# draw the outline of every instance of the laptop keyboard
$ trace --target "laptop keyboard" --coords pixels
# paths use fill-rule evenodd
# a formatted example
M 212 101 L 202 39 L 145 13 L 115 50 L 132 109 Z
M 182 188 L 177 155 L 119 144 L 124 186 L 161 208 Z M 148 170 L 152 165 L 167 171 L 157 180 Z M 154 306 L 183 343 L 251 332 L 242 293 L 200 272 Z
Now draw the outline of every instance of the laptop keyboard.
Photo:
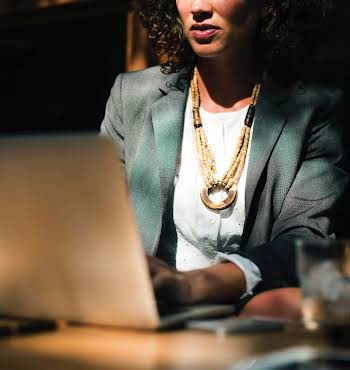
M 158 313 L 160 317 L 177 314 L 187 312 L 194 308 L 192 307 L 194 306 L 179 305 L 173 304 L 166 302 L 157 302 L 157 305 Z

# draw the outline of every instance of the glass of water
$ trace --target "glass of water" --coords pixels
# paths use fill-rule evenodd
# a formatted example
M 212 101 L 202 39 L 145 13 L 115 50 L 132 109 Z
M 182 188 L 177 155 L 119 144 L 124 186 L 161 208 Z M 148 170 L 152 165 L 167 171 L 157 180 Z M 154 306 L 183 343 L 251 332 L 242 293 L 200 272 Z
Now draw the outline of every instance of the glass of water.
M 297 260 L 298 272 L 303 296 L 302 307 L 303 321 L 305 328 L 310 330 L 323 329 L 333 331 L 344 332 L 350 329 L 350 240 L 323 242 L 309 242 L 297 240 Z

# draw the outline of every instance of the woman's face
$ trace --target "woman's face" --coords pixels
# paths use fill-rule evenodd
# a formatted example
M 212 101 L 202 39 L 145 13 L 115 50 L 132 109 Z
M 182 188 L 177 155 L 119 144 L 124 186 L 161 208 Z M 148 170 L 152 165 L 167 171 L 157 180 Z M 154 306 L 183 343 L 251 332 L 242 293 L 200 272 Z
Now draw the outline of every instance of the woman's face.
M 183 24 L 185 35 L 196 55 L 200 57 L 213 57 L 225 54 L 235 54 L 245 47 L 251 47 L 255 40 L 256 28 L 259 11 L 257 3 L 262 0 L 176 0 L 177 8 Z

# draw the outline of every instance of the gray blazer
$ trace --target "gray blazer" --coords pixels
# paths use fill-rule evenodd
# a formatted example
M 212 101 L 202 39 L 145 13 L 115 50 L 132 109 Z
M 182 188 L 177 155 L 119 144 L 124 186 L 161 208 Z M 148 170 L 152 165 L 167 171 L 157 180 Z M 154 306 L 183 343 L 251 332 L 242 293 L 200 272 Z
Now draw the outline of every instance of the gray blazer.
M 298 83 L 284 84 L 266 74 L 263 80 L 261 93 L 257 107 L 248 168 L 245 199 L 246 203 L 246 218 L 241 244 L 241 254 L 251 259 L 260 269 L 263 279 L 258 289 L 297 285 L 293 242 L 295 238 L 313 239 L 330 237 L 332 233 L 335 207 L 346 187 L 347 176 L 342 168 L 343 152 L 338 117 L 341 95 L 339 91 Z M 148 253 L 162 255 L 171 263 L 175 261 L 176 235 L 172 214 L 175 171 L 181 148 L 185 108 L 188 91 L 188 81 L 182 81 L 180 73 L 167 76 L 161 73 L 158 66 L 143 71 L 123 74 L 117 77 L 107 104 L 106 113 L 101 129 L 102 134 L 109 135 L 118 143 L 145 248 Z

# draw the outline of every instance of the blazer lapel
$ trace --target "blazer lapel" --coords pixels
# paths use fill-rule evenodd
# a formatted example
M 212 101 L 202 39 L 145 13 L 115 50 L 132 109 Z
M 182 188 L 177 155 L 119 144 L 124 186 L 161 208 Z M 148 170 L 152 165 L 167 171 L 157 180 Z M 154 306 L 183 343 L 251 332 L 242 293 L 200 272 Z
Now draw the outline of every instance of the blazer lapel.
M 136 215 L 143 240 L 145 251 L 150 254 L 155 254 L 161 231 L 163 214 L 175 176 L 176 166 L 182 138 L 184 114 L 188 89 L 182 91 L 178 89 L 169 87 L 171 81 L 159 88 L 159 97 L 151 106 L 151 113 L 147 114 L 142 128 L 140 141 L 138 146 L 130 179 L 130 183 Z
M 245 200 L 246 204 L 246 214 L 249 214 L 252 201 L 259 179 L 268 161 L 274 146 L 287 120 L 288 112 L 288 104 L 286 104 L 290 93 L 290 87 L 281 84 L 265 74 L 261 95 L 258 101 L 254 125 L 253 134 L 250 152 L 247 176 Z
M 176 167 L 181 146 L 183 131 L 184 117 L 188 88 L 186 92 L 170 89 L 167 94 L 153 104 L 151 108 L 152 119 L 154 131 L 155 141 L 158 157 L 161 195 L 161 211 L 163 213 L 173 184 L 176 172 Z
M 152 254 L 155 245 L 157 241 L 157 235 L 160 231 L 161 220 L 160 207 L 160 194 L 159 171 L 157 164 L 157 155 L 154 143 L 155 142 L 153 128 L 148 122 L 144 122 L 142 129 L 140 133 L 141 137 L 136 151 L 131 174 L 129 187 L 130 187 L 137 221 L 143 241 L 144 249 L 148 254 Z

